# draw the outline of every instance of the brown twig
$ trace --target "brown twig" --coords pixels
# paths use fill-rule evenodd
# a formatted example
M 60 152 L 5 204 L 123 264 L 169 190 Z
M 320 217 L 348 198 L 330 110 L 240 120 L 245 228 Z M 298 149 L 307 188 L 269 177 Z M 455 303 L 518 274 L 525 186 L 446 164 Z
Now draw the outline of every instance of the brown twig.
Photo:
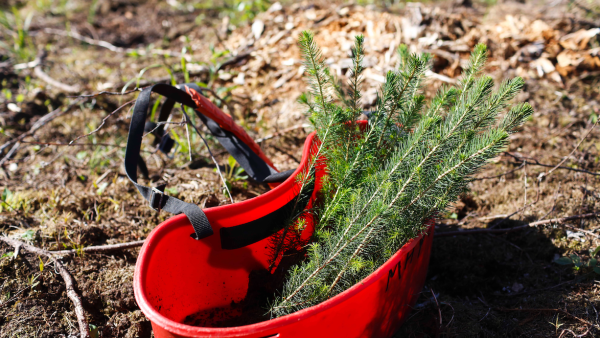
M 150 49 L 148 52 L 146 49 L 142 49 L 124 48 L 115 46 L 108 42 L 94 39 L 86 37 L 74 31 L 70 32 L 51 28 L 45 28 L 44 33 L 62 36 L 69 37 L 82 41 L 94 46 L 102 47 L 114 52 L 119 53 L 136 53 L 140 55 L 154 54 L 167 56 L 178 57 L 184 57 L 188 62 L 192 60 L 190 55 L 184 55 L 180 53 L 166 50 L 158 49 Z
M 110 117 L 119 111 L 124 107 L 129 104 L 136 102 L 136 100 L 132 100 L 125 103 L 116 109 L 105 117 L 103 119 L 100 125 L 94 130 L 84 135 L 82 135 L 76 138 L 69 143 L 69 145 L 73 144 L 76 141 L 84 137 L 90 136 L 91 135 L 97 132 L 102 128 L 109 117 Z
M 118 92 L 102 91 L 98 93 L 86 95 L 68 96 L 66 97 L 73 98 L 91 98 L 96 97 L 102 95 L 114 95 L 121 96 L 136 92 L 141 91 L 144 89 L 142 88 L 137 88 L 132 90 L 124 92 Z
M 144 244 L 145 240 L 135 241 L 131 242 L 115 244 L 85 247 L 79 250 L 75 249 L 70 250 L 48 251 L 50 254 L 57 255 L 69 255 L 76 254 L 81 252 L 88 253 L 100 253 L 114 251 L 139 247 Z
M 550 175 L 558 168 L 569 158 L 573 155 L 573 154 L 579 147 L 582 143 L 594 129 L 600 120 L 599 118 L 581 139 L 570 153 L 561 160 L 563 161 L 560 162 L 550 170 L 548 172 L 544 173 L 541 174 L 538 179 L 541 180 L 542 178 Z
M 576 231 L 585 233 L 593 237 L 600 238 L 600 235 L 597 234 L 587 230 L 576 227 L 566 224 L 563 225 L 565 226 Z
M 547 217 L 555 210 L 558 194 L 559 190 L 560 192 L 561 183 L 563 182 L 559 182 L 558 186 L 554 194 L 553 199 L 553 204 L 552 208 L 540 219 L 544 219 Z
M 529 165 L 534 165 L 551 168 L 574 171 L 596 176 L 600 176 L 600 173 L 593 172 L 583 169 L 566 167 L 564 166 L 559 166 L 541 163 L 536 159 L 528 157 L 525 157 L 509 153 L 510 152 L 505 152 L 506 155 L 512 157 L 518 161 L 521 161 L 521 163 L 514 163 L 516 164 L 520 164 L 525 161 Z
M 288 132 L 299 129 L 308 127 L 309 126 L 302 124 L 304 125 L 299 125 L 287 128 L 275 133 L 266 136 L 258 139 L 254 142 L 259 143 L 260 143 L 273 138 L 278 137 Z
M 455 54 L 439 49 L 423 49 L 422 52 L 424 53 L 433 54 L 443 58 L 452 63 L 458 60 L 460 61 L 460 57 L 459 57 L 458 53 L 453 53 Z
M 586 336 L 589 332 L 591 328 L 591 326 L 588 326 L 586 331 L 584 333 L 577 335 L 576 333 L 569 329 L 563 329 L 561 333 L 558 338 L 562 338 L 562 336 L 566 333 L 571 333 L 574 337 L 575 338 L 582 338 Z
M 75 86 L 68 85 L 58 81 L 52 78 L 48 75 L 42 70 L 41 65 L 37 65 L 34 69 L 34 73 L 37 77 L 50 85 L 59 89 L 65 92 L 74 93 L 79 92 L 80 90 L 79 86 L 75 85 Z
M 525 225 L 511 228 L 501 229 L 482 229 L 459 231 L 436 232 L 435 237 L 445 237 L 459 235 L 485 234 L 496 233 L 506 233 L 525 229 L 538 226 L 543 225 L 554 223 L 563 223 L 567 221 L 600 216 L 600 212 L 593 212 L 595 213 L 590 213 L 558 218 L 551 219 L 533 222 L 529 223 Z M 564 225 L 570 228 L 576 229 L 578 231 L 584 230 L 567 225 Z M 593 234 L 597 237 L 599 235 Z
M 67 295 L 73 303 L 75 308 L 75 311 L 79 325 L 80 337 L 85 338 L 91 338 L 89 331 L 88 323 L 86 318 L 82 300 L 75 290 L 74 284 L 75 283 L 71 275 L 61 262 L 50 252 L 25 243 L 5 236 L 0 236 L 0 240 L 14 247 L 19 247 L 28 252 L 53 259 L 54 263 L 65 283 Z
M 576 320 L 584 324 L 589 325 L 593 327 L 598 327 L 598 325 L 592 323 L 586 320 L 573 315 L 561 309 L 543 308 L 525 308 L 519 309 L 497 308 L 493 308 L 496 310 L 503 312 L 551 312 L 560 313 L 566 316 Z
M 477 178 L 473 178 L 473 181 L 481 180 L 498 178 L 504 176 L 522 169 L 528 164 L 526 161 L 524 161 L 516 168 L 498 175 L 493 176 L 481 177 Z
M 493 229 L 495 228 L 506 221 L 511 217 L 525 210 L 534 205 L 539 201 L 540 197 L 540 190 L 541 190 L 540 186 L 540 182 L 538 180 L 538 187 L 536 196 L 536 200 L 529 204 L 524 206 L 516 211 L 508 215 L 504 218 L 498 222 L 492 225 L 489 229 Z
M 7 160 L 11 158 L 14 153 L 16 152 L 20 145 L 20 142 L 16 142 L 13 146 L 2 159 L 1 161 L 0 159 L 0 166 L 4 164 Z
M 42 117 L 36 122 L 33 125 L 30 130 L 7 142 L 0 146 L 0 152 L 10 145 L 21 142 L 24 138 L 32 135 L 39 129 L 57 117 L 61 116 L 67 112 L 73 107 L 78 104 L 83 99 L 77 99 L 62 110 L 58 108 Z M 0 166 L 6 162 L 12 155 L 12 153 L 7 153 L 0 161 Z M 15 149 L 13 152 L 17 150 Z
M 160 121 L 162 122 L 157 122 L 155 127 L 151 130 L 143 134 L 142 138 L 143 138 L 152 133 L 158 129 L 162 126 L 167 125 L 173 125 L 182 126 L 187 125 L 186 122 L 186 121 L 179 122 L 165 121 Z
M 117 145 L 119 144 L 99 143 L 60 143 L 48 142 L 28 141 L 21 141 L 21 143 L 26 144 L 44 145 L 53 146 L 106 146 L 111 147 L 126 148 L 125 146 Z

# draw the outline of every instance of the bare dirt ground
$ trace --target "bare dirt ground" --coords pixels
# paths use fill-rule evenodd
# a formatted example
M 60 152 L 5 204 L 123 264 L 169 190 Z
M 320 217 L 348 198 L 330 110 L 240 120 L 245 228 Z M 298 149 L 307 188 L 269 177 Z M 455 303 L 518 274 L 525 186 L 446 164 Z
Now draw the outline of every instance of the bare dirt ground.
M 73 278 L 92 332 L 97 337 L 151 337 L 151 327 L 134 300 L 132 280 L 138 248 L 99 253 L 84 253 L 84 247 L 139 241 L 170 215 L 151 210 L 128 180 L 122 167 L 133 94 L 73 97 L 103 91 L 119 92 L 159 82 L 201 81 L 214 91 L 206 94 L 253 136 L 281 171 L 296 167 L 309 126 L 296 98 L 306 89 L 296 39 L 301 29 L 313 30 L 333 72 L 343 80 L 349 66 L 348 52 L 355 34 L 366 35 L 365 109 L 373 104 L 386 71 L 394 68 L 398 44 L 407 43 L 414 52 L 430 52 L 435 58 L 425 93 L 430 96 L 442 85 L 455 84 L 472 47 L 480 41 L 489 44 L 490 61 L 486 71 L 499 81 L 519 74 L 528 84 L 518 100 L 531 102 L 536 112 L 520 133 L 513 135 L 510 148 L 472 182 L 471 191 L 437 222 L 436 233 L 457 232 L 436 237 L 426 286 L 412 314 L 396 337 L 591 337 L 600 335 L 598 275 L 594 251 L 600 244 L 600 227 L 594 213 L 599 212 L 599 149 L 598 136 L 600 53 L 600 4 L 590 1 L 531 1 L 490 4 L 464 2 L 358 6 L 320 3 L 266 4 L 256 0 L 242 11 L 201 2 L 147 0 L 48 1 L 2 3 L 0 58 L 0 187 L 3 191 L 0 207 L 0 227 L 2 234 L 50 251 L 70 249 L 77 251 L 60 259 Z M 1 243 L 0 256 L 0 337 L 71 337 L 80 335 L 75 309 L 54 260 Z M 199 139 L 191 134 L 191 160 L 185 127 L 172 124 L 171 133 L 180 141 L 172 159 L 156 151 L 149 135 L 142 146 L 150 174 L 144 183 L 168 182 L 167 193 L 206 207 L 230 203 Z M 267 187 L 231 177 L 235 202 L 265 193 Z M 222 165 L 228 161 L 220 146 L 209 140 Z M 567 221 L 538 222 L 563 217 L 574 217 Z M 468 233 L 469 229 L 491 229 L 477 234 Z

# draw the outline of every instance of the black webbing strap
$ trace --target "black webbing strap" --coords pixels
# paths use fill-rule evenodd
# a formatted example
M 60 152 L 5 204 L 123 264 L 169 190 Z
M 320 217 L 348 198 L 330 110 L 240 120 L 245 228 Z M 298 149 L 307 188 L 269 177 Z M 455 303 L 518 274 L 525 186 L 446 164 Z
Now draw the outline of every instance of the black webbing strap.
M 196 239 L 201 239 L 212 235 L 213 231 L 205 214 L 197 205 L 184 202 L 176 198 L 164 194 L 165 185 L 154 188 L 147 187 L 137 183 L 137 166 L 143 162 L 139 155 L 143 134 L 152 130 L 157 139 L 161 151 L 168 153 L 171 147 L 168 143 L 173 141 L 164 131 L 164 125 L 145 123 L 150 102 L 150 96 L 153 91 L 164 96 L 168 99 L 163 103 L 157 122 L 163 122 L 167 120 L 170 113 L 175 104 L 179 103 L 195 109 L 197 105 L 186 92 L 175 87 L 163 84 L 157 84 L 143 90 L 139 95 L 135 105 L 130 127 L 125 158 L 125 169 L 129 178 L 134 184 L 143 197 L 150 202 L 150 206 L 156 210 L 163 210 L 176 214 L 184 213 L 188 218 L 194 229 Z M 284 181 L 292 174 L 294 170 L 278 173 L 266 163 L 244 143 L 232 133 L 221 128 L 216 122 L 200 113 L 196 109 L 196 114 L 203 122 L 211 133 L 236 160 L 249 176 L 259 182 L 271 183 Z M 291 214 L 298 207 L 302 210 L 308 202 L 307 198 L 301 197 L 298 202 L 292 203 L 294 199 L 279 209 L 254 221 L 225 229 L 221 229 L 221 244 L 224 249 L 235 249 L 254 243 L 271 235 L 282 228 Z M 196 84 L 186 84 L 199 92 L 201 89 Z M 308 196 L 312 195 L 312 189 L 309 190 Z M 182 88 L 187 85 L 180 85 L 176 87 Z
M 278 173 L 275 169 L 271 167 L 255 153 L 248 146 L 232 133 L 220 127 L 216 122 L 197 111 L 196 114 L 206 126 L 210 132 L 245 171 L 250 177 L 258 182 L 262 182 L 271 175 Z M 164 121 L 168 118 L 170 112 L 177 101 L 167 96 L 167 100 L 164 102 L 159 115 L 159 122 Z M 200 93 L 202 88 L 193 83 L 176 85 L 177 89 L 184 89 L 186 86 Z M 190 107 L 196 108 L 195 104 Z
M 173 197 L 164 194 L 164 185 L 159 187 L 153 188 L 147 187 L 137 183 L 137 167 L 140 160 L 140 152 L 146 117 L 150 101 L 150 96 L 153 91 L 169 97 L 174 100 L 188 106 L 195 108 L 195 104 L 188 94 L 173 87 L 159 84 L 144 89 L 139 95 L 135 105 L 129 131 L 125 157 L 125 170 L 128 177 L 136 187 L 142 196 L 149 202 L 151 207 L 157 210 L 164 210 L 171 213 L 176 214 L 184 213 L 188 218 L 194 229 L 196 239 L 201 239 L 212 235 L 213 231 L 206 216 L 200 207 L 194 204 L 187 203 Z
M 304 189 L 304 191 L 290 200 L 290 201 L 280 208 L 258 219 L 246 223 L 231 227 L 220 228 L 221 242 L 222 249 L 237 249 L 252 244 L 270 236 L 282 229 L 287 224 L 297 216 L 304 211 L 314 191 L 314 181 Z

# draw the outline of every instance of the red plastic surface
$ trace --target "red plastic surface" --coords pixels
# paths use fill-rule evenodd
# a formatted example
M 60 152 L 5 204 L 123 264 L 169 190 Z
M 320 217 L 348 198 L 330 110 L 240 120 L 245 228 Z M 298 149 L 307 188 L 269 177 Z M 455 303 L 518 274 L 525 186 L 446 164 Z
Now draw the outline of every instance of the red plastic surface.
M 151 320 L 155 338 L 180 337 L 252 337 L 257 338 L 278 337 L 282 338 L 303 337 L 390 337 L 406 317 L 417 299 L 425 281 L 433 237 L 432 223 L 424 234 L 406 244 L 382 266 L 360 283 L 340 294 L 320 304 L 286 316 L 255 324 L 229 328 L 204 328 L 181 324 L 186 316 L 202 310 L 227 307 L 234 301 L 238 302 L 245 298 L 248 285 L 248 275 L 252 270 L 265 269 L 268 265 L 268 239 L 240 249 L 223 251 L 220 246 L 219 229 L 245 223 L 263 216 L 280 207 L 297 195 L 298 189 L 295 177 L 306 166 L 314 141 L 314 132 L 306 140 L 301 164 L 294 174 L 278 187 L 258 197 L 239 203 L 204 210 L 215 231 L 214 235 L 200 241 L 193 240 L 189 235 L 191 227 L 185 215 L 178 215 L 164 222 L 152 231 L 141 250 L 137 261 L 134 278 L 134 289 L 137 302 L 144 314 Z M 305 235 L 312 233 L 314 225 L 309 222 Z M 315 193 L 319 187 L 318 178 Z

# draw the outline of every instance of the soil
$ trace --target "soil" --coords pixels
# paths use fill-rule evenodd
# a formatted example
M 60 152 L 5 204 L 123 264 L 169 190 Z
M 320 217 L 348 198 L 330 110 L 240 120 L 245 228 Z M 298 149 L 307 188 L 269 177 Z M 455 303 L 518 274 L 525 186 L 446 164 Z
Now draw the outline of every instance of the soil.
M 480 41 L 489 44 L 491 61 L 485 71 L 498 82 L 517 75 L 525 77 L 526 87 L 517 100 L 532 103 L 536 113 L 520 132 L 512 135 L 510 147 L 479 174 L 455 209 L 441 215 L 435 232 L 488 228 L 507 229 L 540 220 L 599 211 L 600 130 L 596 128 L 576 147 L 600 115 L 599 36 L 584 37 L 600 25 L 600 7 L 596 1 L 549 0 L 501 1 L 384 2 L 365 6 L 326 2 L 283 2 L 281 9 L 257 10 L 257 17 L 230 7 L 228 2 L 103 0 L 33 1 L 7 0 L 0 7 L 9 24 L 0 24 L 0 113 L 0 159 L 7 158 L 0 166 L 0 232 L 49 251 L 139 241 L 170 215 L 150 209 L 124 174 L 123 163 L 131 106 L 112 114 L 116 108 L 135 98 L 136 93 L 122 95 L 104 94 L 85 98 L 26 138 L 8 155 L 14 141 L 50 112 L 70 106 L 76 94 L 119 93 L 127 83 L 140 76 L 140 85 L 171 81 L 167 67 L 177 83 L 185 80 L 181 57 L 145 52 L 149 50 L 186 52 L 189 80 L 206 83 L 222 100 L 206 94 L 256 139 L 266 138 L 260 145 L 279 170 L 296 168 L 307 133 L 305 110 L 295 101 L 306 88 L 296 38 L 302 29 L 312 29 L 334 74 L 345 80 L 349 45 L 358 32 L 367 37 L 364 107 L 368 109 L 375 102 L 383 74 L 394 67 L 398 43 L 408 43 L 415 52 L 427 50 L 434 54 L 433 69 L 424 94 L 430 99 L 441 86 L 458 80 L 471 48 Z M 600 245 L 600 225 L 595 217 L 500 234 L 436 237 L 425 287 L 410 317 L 399 330 L 398 337 L 599 337 L 600 284 L 592 266 L 558 265 L 554 259 L 573 255 L 588 265 L 592 251 Z M 71 337 L 79 335 L 75 312 L 64 285 L 51 260 L 23 252 L 13 259 L 14 248 L 0 243 L 0 337 Z M 132 283 L 138 248 L 102 254 L 75 255 L 61 260 L 73 277 L 89 322 L 99 337 L 152 337 L 150 323 L 135 302 Z M 152 175 L 140 182 L 155 186 L 158 180 L 168 183 L 167 193 L 204 208 L 230 203 L 203 143 L 191 133 L 192 153 L 190 158 L 185 127 L 174 125 L 168 129 L 179 136 L 181 146 L 170 158 L 155 150 L 152 136 L 145 137 L 141 152 Z M 257 320 L 265 313 L 263 293 L 274 292 L 272 276 L 255 273 L 247 300 L 234 305 L 255 318 L 232 318 L 219 325 L 236 325 Z M 261 195 L 269 188 L 242 179 L 232 181 L 235 202 Z M 58 82 L 80 88 L 81 93 L 67 93 L 36 75 L 36 70 L 25 64 L 46 53 L 40 69 Z M 48 31 L 77 33 L 130 51 L 98 46 Z M 227 163 L 228 155 L 213 140 L 207 139 L 219 164 Z M 252 22 L 259 20 L 265 25 L 259 37 L 252 30 Z M 556 165 L 564 160 L 560 168 L 543 177 Z M 70 147 L 67 143 L 89 133 Z M 180 121 L 182 115 L 176 112 L 172 121 Z
M 183 321 L 185 324 L 202 327 L 232 327 L 252 324 L 270 320 L 268 301 L 275 295 L 280 294 L 288 269 L 292 266 L 300 262 L 306 255 L 301 252 L 297 252 L 291 253 L 287 252 L 282 259 L 273 273 L 271 273 L 267 270 L 253 270 L 249 275 L 248 291 L 246 297 L 242 300 L 238 302 L 233 301 L 229 307 L 212 309 L 198 312 L 187 316 Z

